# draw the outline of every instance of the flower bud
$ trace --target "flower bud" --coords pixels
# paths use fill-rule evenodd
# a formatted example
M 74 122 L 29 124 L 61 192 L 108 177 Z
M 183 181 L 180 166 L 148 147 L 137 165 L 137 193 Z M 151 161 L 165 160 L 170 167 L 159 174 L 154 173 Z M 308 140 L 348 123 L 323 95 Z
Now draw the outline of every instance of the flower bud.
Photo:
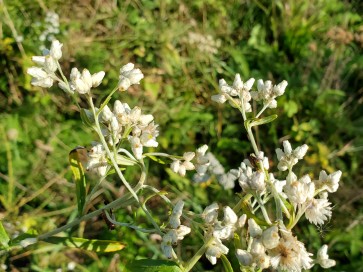
M 270 249 L 274 248 L 279 244 L 279 240 L 280 238 L 278 232 L 278 228 L 277 226 L 273 226 L 263 231 L 262 238 L 262 242 L 266 249 Z
M 241 249 L 237 249 L 236 254 L 236 256 L 241 265 L 246 266 L 250 266 L 252 263 L 253 258 L 251 254 L 250 253 L 246 251 Z
M 98 87 L 101 83 L 105 75 L 105 72 L 103 71 L 101 71 L 92 75 L 92 87 Z
M 56 60 L 58 60 L 62 57 L 62 53 L 61 49 L 63 45 L 64 44 L 61 44 L 58 40 L 54 40 L 52 43 L 50 50 L 50 56 Z
M 224 223 L 227 225 L 234 225 L 237 221 L 238 220 L 237 216 L 233 210 L 228 206 L 224 207 Z

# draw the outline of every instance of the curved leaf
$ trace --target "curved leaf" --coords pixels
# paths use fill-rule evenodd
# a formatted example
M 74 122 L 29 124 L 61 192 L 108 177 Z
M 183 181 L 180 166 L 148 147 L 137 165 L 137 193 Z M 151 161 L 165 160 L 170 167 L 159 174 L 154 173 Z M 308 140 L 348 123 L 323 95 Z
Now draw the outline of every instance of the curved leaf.
M 126 266 L 126 268 L 125 272 L 137 272 L 141 271 L 146 272 L 183 272 L 175 262 L 163 260 L 142 259 L 140 260 L 136 260 Z

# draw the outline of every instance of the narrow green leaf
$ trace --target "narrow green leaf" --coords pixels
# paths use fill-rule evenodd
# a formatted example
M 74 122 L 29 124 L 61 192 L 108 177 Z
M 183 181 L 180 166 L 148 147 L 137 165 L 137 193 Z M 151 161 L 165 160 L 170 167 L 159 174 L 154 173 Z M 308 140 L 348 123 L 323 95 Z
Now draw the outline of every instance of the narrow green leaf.
M 136 260 L 126 266 L 126 268 L 125 272 L 137 272 L 141 271 L 146 272 L 180 272 L 182 271 L 176 263 L 171 261 L 161 260 L 143 259 L 141 260 Z
M 153 160 L 154 161 L 160 164 L 166 164 L 166 162 L 160 158 L 158 157 L 146 154 L 146 156 Z
M 125 156 L 118 154 L 116 156 L 116 161 L 118 165 L 131 166 L 135 165 L 137 162 Z
M 83 167 L 81 161 L 85 155 L 85 148 L 83 147 L 78 147 L 74 149 L 69 153 L 69 160 L 72 172 L 75 180 L 77 201 L 78 211 L 79 216 L 81 216 L 83 211 L 84 203 L 85 205 L 86 193 L 86 180 Z
M 221 258 L 224 269 L 225 272 L 234 272 L 234 271 L 231 264 L 228 259 L 223 253 L 220 258 Z
M 255 119 L 250 122 L 250 127 L 257 126 L 264 124 L 269 123 L 275 120 L 275 119 L 279 116 L 275 114 L 273 115 L 261 118 L 259 118 Z
M 8 244 L 10 240 L 8 235 L 4 227 L 3 226 L 2 222 L 0 220 L 0 244 L 5 248 L 9 248 L 9 245 Z
M 54 244 L 61 244 L 68 247 L 84 249 L 85 250 L 101 253 L 105 253 L 114 252 L 122 250 L 125 246 L 125 245 L 118 241 L 105 240 L 89 239 L 73 237 L 58 237 L 55 236 L 44 239 L 43 241 Z

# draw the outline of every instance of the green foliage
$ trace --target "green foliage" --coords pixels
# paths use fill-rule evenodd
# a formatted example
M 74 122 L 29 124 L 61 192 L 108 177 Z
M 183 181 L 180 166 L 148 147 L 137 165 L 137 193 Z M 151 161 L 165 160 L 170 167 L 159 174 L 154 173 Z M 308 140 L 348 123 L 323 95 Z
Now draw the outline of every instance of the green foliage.
M 363 21 L 358 2 L 333 0 L 297 1 L 224 1 L 220 0 L 196 1 L 123 1 L 81 2 L 67 5 L 55 0 L 42 1 L 0 1 L 0 4 L 0 123 L 0 210 L 4 228 L 0 228 L 0 239 L 3 246 L 7 244 L 7 237 L 15 237 L 19 232 L 38 233 L 48 231 L 68 221 L 76 209 L 76 189 L 67 160 L 68 153 L 78 145 L 89 146 L 93 138 L 80 120 L 80 114 L 87 125 L 84 112 L 79 113 L 70 100 L 56 87 L 49 91 L 32 87 L 25 71 L 31 65 L 30 56 L 39 55 L 41 46 L 49 47 L 49 41 L 41 42 L 38 38 L 46 28 L 44 21 L 46 10 L 54 10 L 60 15 L 60 32 L 57 36 L 64 44 L 64 63 L 72 63 L 63 69 L 68 73 L 72 67 L 87 67 L 93 72 L 105 69 L 106 78 L 98 90 L 98 102 L 105 99 L 106 90 L 111 90 L 117 82 L 119 68 L 130 61 L 137 63 L 146 76 L 140 87 L 132 89 L 129 96 L 117 92 L 116 97 L 133 105 L 142 105 L 143 111 L 152 113 L 160 127 L 159 148 L 180 154 L 206 143 L 227 169 L 235 167 L 251 152 L 239 113 L 227 107 L 221 107 L 211 102 L 210 97 L 218 87 L 218 78 L 223 77 L 230 83 L 237 72 L 246 80 L 250 77 L 271 79 L 275 84 L 285 78 L 289 83 L 285 96 L 279 99 L 277 112 L 267 112 L 266 116 L 276 113 L 279 118 L 266 126 L 257 126 L 258 140 L 271 159 L 277 146 L 288 137 L 295 144 L 307 143 L 310 148 L 306 161 L 311 175 L 317 177 L 320 164 L 329 172 L 339 169 L 343 170 L 343 183 L 332 202 L 338 204 L 333 216 L 332 228 L 325 237 L 302 225 L 303 235 L 307 239 L 315 232 L 314 242 L 317 247 L 324 243 L 331 243 L 338 266 L 331 271 L 358 270 L 362 264 L 359 252 L 362 239 L 362 198 L 356 197 L 361 191 L 363 177 L 361 153 L 363 144 L 362 94 L 361 89 L 362 76 Z M 9 265 L 24 271 L 28 265 L 32 271 L 53 271 L 73 259 L 80 271 L 107 271 L 115 255 L 83 255 L 80 250 L 70 252 L 53 244 L 48 247 L 31 247 L 32 254 L 22 256 L 22 249 L 15 249 L 13 253 L 21 262 L 0 257 Z M 175 196 L 185 198 L 188 208 L 200 213 L 206 204 L 216 200 L 227 204 L 234 192 L 223 192 L 213 179 L 202 185 L 191 184 L 190 177 L 182 178 L 155 162 L 151 161 L 149 182 L 169 188 Z M 148 236 L 125 228 L 109 231 L 100 217 L 72 231 L 82 237 L 118 241 L 129 245 L 122 252 L 118 267 L 137 258 L 161 258 L 157 243 Z M 121 183 L 110 174 L 92 204 L 100 207 L 104 201 L 118 198 L 122 194 Z M 145 217 L 131 209 L 116 210 L 117 220 L 124 222 L 136 221 L 146 225 Z M 211 35 L 216 51 L 209 51 L 199 43 L 191 42 L 190 33 L 196 33 L 205 37 Z M 156 217 L 165 218 L 157 196 L 147 202 Z M 190 250 L 184 253 L 187 259 L 193 250 L 197 250 L 198 240 L 190 241 Z M 136 178 L 132 170 L 124 172 L 128 179 Z M 93 176 L 87 173 L 87 183 L 95 184 Z M 201 263 L 200 270 L 211 269 L 207 263 Z M 357 227 L 345 230 L 358 219 Z

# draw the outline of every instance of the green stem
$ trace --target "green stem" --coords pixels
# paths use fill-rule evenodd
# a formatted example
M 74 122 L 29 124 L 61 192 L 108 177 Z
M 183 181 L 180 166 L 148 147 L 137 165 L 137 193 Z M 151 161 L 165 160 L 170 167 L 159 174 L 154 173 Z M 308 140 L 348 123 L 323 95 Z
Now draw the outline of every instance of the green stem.
M 211 237 L 196 253 L 186 264 L 184 267 L 184 271 L 187 272 L 191 270 L 198 261 L 203 255 L 214 239 L 214 237 Z
M 43 240 L 54 235 L 80 224 L 82 221 L 86 221 L 92 218 L 101 214 L 104 210 L 115 209 L 122 207 L 125 207 L 133 203 L 134 201 L 131 197 L 131 195 L 132 194 L 128 193 L 123 196 L 106 205 L 100 209 L 97 210 L 78 218 L 71 222 L 63 226 L 53 230 L 44 234 L 39 235 L 37 238 L 39 240 Z

